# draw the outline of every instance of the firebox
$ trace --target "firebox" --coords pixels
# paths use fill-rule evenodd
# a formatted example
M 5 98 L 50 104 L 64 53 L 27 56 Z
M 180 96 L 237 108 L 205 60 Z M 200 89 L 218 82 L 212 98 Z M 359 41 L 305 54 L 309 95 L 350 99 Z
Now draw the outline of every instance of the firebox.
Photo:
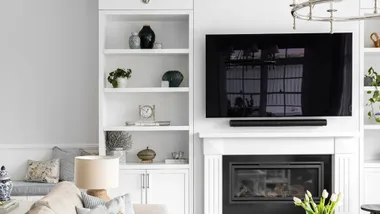
M 298 197 L 303 198 L 307 190 L 313 193 L 314 200 L 318 201 L 321 195 L 323 189 L 332 190 L 332 155 L 326 155 L 248 155 L 238 156 L 223 156 L 223 214 L 300 214 L 304 214 L 303 210 L 293 205 L 293 197 Z

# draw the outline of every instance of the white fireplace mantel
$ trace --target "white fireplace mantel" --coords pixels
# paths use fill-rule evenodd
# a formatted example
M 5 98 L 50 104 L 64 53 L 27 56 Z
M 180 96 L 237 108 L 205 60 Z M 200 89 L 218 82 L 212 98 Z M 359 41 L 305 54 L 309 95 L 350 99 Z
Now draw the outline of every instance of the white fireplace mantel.
M 355 213 L 351 207 L 352 199 L 349 189 L 355 187 L 355 183 L 351 182 L 353 175 L 352 167 L 356 167 L 354 159 L 358 157 L 354 155 L 358 149 L 356 142 L 357 133 L 312 133 L 308 132 L 298 133 L 273 133 L 200 133 L 199 136 L 203 141 L 204 165 L 205 214 L 223 214 L 222 207 L 223 207 L 222 182 L 222 165 L 223 155 L 298 155 L 300 154 L 305 155 L 328 154 L 333 155 L 333 184 L 334 192 L 342 192 L 346 195 L 343 199 L 343 206 L 337 209 L 336 213 L 342 214 Z

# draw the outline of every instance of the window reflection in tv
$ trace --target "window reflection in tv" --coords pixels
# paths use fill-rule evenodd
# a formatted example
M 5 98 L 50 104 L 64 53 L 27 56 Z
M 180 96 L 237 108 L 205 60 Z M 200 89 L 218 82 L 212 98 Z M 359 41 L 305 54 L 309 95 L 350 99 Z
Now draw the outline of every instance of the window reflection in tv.
M 261 35 L 206 35 L 206 117 L 294 117 L 303 116 L 307 117 L 342 116 L 352 116 L 352 33 L 338 33 L 336 34 L 283 34 Z

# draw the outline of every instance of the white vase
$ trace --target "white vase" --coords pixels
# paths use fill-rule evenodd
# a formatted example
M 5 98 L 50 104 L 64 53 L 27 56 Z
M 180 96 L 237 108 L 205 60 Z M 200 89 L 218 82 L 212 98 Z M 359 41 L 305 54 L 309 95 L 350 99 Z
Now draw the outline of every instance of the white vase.
M 128 78 L 117 78 L 118 88 L 126 88 L 128 84 Z

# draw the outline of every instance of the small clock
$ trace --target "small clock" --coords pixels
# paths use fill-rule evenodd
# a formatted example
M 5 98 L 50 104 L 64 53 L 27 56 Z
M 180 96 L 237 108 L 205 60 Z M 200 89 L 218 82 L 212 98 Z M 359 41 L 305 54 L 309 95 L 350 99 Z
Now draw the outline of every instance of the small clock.
M 139 105 L 139 110 L 140 120 L 151 120 L 155 121 L 155 105 L 149 106 L 151 105 Z

